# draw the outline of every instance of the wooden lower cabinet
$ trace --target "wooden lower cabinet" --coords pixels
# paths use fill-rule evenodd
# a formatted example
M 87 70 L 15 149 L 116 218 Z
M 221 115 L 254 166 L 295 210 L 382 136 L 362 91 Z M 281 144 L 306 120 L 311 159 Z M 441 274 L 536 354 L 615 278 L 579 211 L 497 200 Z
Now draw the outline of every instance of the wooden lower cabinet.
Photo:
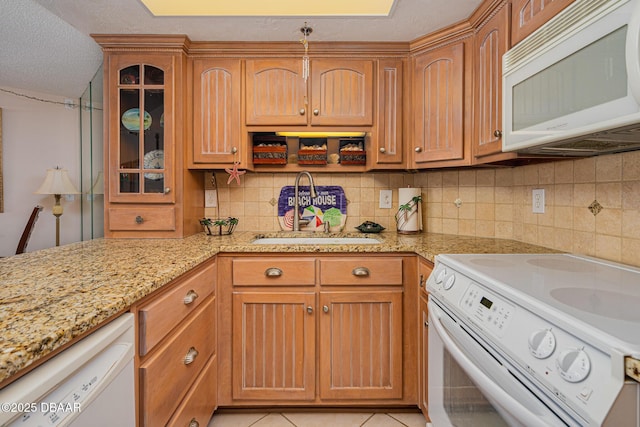
M 389 291 L 320 292 L 320 339 L 319 358 L 320 398 L 324 400 L 349 399 L 353 400 L 384 399 L 402 399 L 402 289 Z
M 138 325 L 136 367 L 138 372 L 137 387 L 138 425 L 143 427 L 168 426 L 206 426 L 217 405 L 217 341 L 216 324 L 217 320 L 216 279 L 216 263 L 211 259 L 181 276 L 133 308 Z
M 420 291 L 418 314 L 418 323 L 417 327 L 418 333 L 419 359 L 418 366 L 419 370 L 418 399 L 418 405 L 424 416 L 428 418 L 428 337 L 429 329 L 428 308 L 427 304 L 428 300 L 428 293 L 426 289 L 426 282 L 433 269 L 433 264 L 427 260 L 420 258 L 418 262 L 418 287 Z
M 418 290 L 413 284 L 417 276 L 416 256 L 370 254 L 366 256 L 341 254 L 305 255 L 289 255 L 277 254 L 218 255 L 218 324 L 222 326 L 218 334 L 218 404 L 225 407 L 288 406 L 416 406 L 418 381 L 416 377 L 418 346 L 416 334 Z M 265 278 L 266 271 L 279 271 L 278 277 Z M 246 279 L 251 275 L 255 276 L 252 287 Z M 301 274 L 299 262 L 307 266 Z

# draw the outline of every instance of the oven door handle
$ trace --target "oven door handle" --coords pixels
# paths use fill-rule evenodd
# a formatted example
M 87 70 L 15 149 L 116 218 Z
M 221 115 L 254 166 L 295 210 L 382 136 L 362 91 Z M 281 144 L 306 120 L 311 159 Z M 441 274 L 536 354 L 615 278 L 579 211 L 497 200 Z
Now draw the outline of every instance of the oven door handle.
M 543 420 L 545 417 L 530 411 L 511 395 L 496 383 L 470 360 L 465 353 L 454 341 L 445 327 L 442 322 L 443 313 L 435 304 L 429 303 L 428 307 L 430 320 L 430 326 L 434 327 L 436 332 L 449 352 L 456 360 L 460 366 L 473 381 L 480 390 L 493 402 L 500 402 L 495 404 L 497 404 L 517 420 L 524 425 L 546 427 L 550 425 Z M 505 375 L 510 375 L 505 368 Z M 484 349 L 478 349 L 484 352 Z

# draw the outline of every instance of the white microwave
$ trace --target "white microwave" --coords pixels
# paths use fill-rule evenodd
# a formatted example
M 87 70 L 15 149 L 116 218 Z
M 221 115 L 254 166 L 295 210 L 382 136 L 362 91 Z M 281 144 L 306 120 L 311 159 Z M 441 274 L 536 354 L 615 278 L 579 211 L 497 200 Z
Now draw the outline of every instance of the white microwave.
M 567 156 L 584 156 L 640 149 L 640 0 L 578 0 L 503 55 L 503 151 L 510 151 Z

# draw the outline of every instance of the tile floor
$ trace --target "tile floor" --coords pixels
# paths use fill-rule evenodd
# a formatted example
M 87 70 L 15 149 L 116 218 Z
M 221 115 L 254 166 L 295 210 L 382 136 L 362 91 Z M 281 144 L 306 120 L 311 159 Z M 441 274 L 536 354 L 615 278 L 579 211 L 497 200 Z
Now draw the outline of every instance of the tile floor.
M 244 412 L 240 413 L 226 412 L 215 414 L 207 427 L 325 427 L 329 426 L 344 427 L 425 427 L 426 421 L 423 415 L 417 412 L 381 413 L 358 412 L 354 413 L 349 412 L 339 413 L 290 412 L 276 413 Z

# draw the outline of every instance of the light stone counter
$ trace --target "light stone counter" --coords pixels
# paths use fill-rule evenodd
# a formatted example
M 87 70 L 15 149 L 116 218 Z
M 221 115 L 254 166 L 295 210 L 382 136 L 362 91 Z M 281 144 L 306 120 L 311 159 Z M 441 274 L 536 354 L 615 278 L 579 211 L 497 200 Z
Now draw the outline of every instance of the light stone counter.
M 320 252 L 396 252 L 415 253 L 432 261 L 437 253 L 533 253 L 554 252 L 546 248 L 509 240 L 470 237 L 425 233 L 417 235 L 399 235 L 394 232 L 385 232 L 376 235 L 352 234 L 362 237 L 366 236 L 382 240 L 380 245 L 255 245 L 250 242 L 260 233 L 244 232 L 222 237 L 208 236 L 202 233 L 183 239 L 97 239 L 0 259 L 0 384 L 7 383 L 13 376 L 40 359 L 118 314 L 127 310 L 132 304 L 218 253 L 283 252 L 289 253 Z M 266 233 L 261 236 L 273 237 L 284 233 Z

